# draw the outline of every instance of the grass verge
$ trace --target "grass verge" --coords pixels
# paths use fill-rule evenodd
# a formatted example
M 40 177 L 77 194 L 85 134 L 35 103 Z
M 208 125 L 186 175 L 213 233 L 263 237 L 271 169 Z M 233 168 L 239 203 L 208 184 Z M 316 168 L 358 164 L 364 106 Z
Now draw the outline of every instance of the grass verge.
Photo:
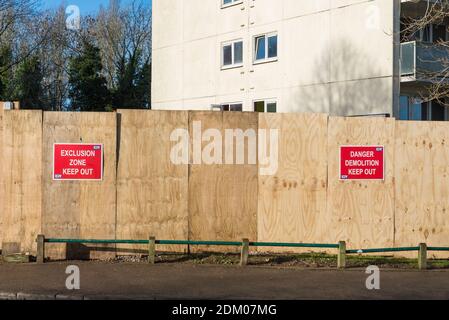
M 337 256 L 323 253 L 280 254 L 259 254 L 251 254 L 249 258 L 249 264 L 259 266 L 317 268 L 337 268 Z M 237 253 L 209 253 L 204 253 L 181 254 L 171 253 L 157 254 L 156 261 L 158 263 L 199 264 L 197 265 L 238 265 L 240 261 L 240 255 Z M 363 268 L 371 265 L 375 265 L 381 268 L 406 269 L 417 269 L 417 259 L 411 259 L 388 256 L 354 255 L 347 255 L 347 268 Z M 428 265 L 429 269 L 449 269 L 449 259 L 428 259 Z M 146 262 L 146 256 L 119 256 L 113 262 Z

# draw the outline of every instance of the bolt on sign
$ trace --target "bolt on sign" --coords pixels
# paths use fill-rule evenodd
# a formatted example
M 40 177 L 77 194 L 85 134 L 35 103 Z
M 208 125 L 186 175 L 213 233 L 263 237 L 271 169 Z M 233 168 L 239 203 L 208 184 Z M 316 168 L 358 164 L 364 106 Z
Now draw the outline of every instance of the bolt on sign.
M 53 150 L 53 180 L 103 180 L 103 144 L 86 144 L 82 143 L 78 144 L 68 143 L 55 143 Z
M 384 146 L 340 146 L 340 180 L 384 180 Z

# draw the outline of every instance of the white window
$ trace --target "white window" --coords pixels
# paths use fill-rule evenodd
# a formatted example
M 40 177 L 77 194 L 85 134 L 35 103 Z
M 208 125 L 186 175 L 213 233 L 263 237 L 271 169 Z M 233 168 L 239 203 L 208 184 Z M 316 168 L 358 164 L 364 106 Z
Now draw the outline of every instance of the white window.
M 239 111 L 239 112 L 243 111 L 243 103 L 241 102 L 236 102 L 234 103 L 224 103 L 220 105 L 219 106 L 220 110 L 223 111 Z
M 221 0 L 221 7 L 223 8 L 243 3 L 243 0 Z
M 277 102 L 275 99 L 271 99 L 269 100 L 260 100 L 254 101 L 254 112 L 263 112 L 276 113 L 277 111 Z
M 254 37 L 254 62 L 256 63 L 263 62 L 276 61 L 278 56 L 278 37 L 277 33 L 272 33 L 268 34 L 261 35 Z
M 227 68 L 239 67 L 243 65 L 243 41 L 241 40 L 238 40 L 229 42 L 222 44 L 222 68 L 226 69 Z

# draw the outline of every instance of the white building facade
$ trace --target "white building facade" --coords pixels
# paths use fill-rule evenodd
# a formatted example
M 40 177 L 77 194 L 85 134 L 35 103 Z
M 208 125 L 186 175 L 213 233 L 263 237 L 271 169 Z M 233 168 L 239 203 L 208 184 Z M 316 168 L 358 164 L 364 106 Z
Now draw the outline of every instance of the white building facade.
M 405 78 L 401 76 L 401 46 L 400 42 L 401 8 L 405 5 L 416 5 L 417 1 L 391 0 L 153 0 L 152 108 L 158 110 L 209 110 L 275 112 L 322 112 L 334 115 L 354 116 L 359 115 L 399 115 L 401 111 L 401 83 Z M 408 78 L 412 84 L 417 80 Z

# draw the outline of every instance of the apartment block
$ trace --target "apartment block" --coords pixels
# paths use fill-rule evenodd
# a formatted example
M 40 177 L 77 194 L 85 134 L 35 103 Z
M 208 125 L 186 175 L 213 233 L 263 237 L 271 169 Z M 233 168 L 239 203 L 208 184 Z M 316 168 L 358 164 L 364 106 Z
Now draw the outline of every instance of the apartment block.
M 152 108 L 160 110 L 210 110 L 264 112 L 319 112 L 347 116 L 373 115 L 417 118 L 411 110 L 417 110 L 418 94 L 421 84 L 416 72 L 418 46 L 423 37 L 401 45 L 401 13 L 420 15 L 425 8 L 427 1 L 381 0 L 153 0 L 153 33 Z

